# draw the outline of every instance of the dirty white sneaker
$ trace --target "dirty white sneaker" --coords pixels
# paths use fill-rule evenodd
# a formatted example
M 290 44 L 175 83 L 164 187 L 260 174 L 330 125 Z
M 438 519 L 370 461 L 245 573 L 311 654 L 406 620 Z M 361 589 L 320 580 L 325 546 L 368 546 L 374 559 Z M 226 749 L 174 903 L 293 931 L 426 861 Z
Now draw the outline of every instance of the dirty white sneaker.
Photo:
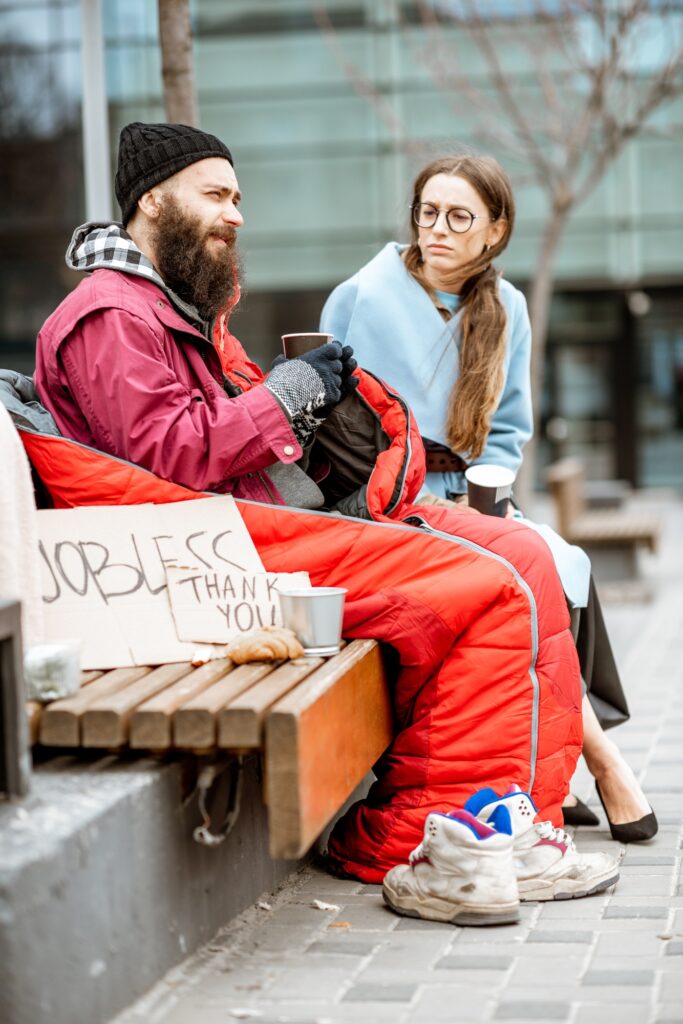
M 512 835 L 503 830 L 499 831 L 479 821 L 466 811 L 456 810 L 449 814 L 431 813 L 426 817 L 423 840 L 410 856 L 410 864 L 393 867 L 383 880 L 383 897 L 388 906 L 399 914 L 462 925 L 481 925 L 515 923 L 519 918 L 519 902 L 513 862 Z
M 509 815 L 513 834 L 515 868 L 521 901 L 543 901 L 579 898 L 599 892 L 616 883 L 619 877 L 618 860 L 605 853 L 579 854 L 572 839 L 562 828 L 555 828 L 550 821 L 534 823 L 537 810 L 530 796 L 515 785 L 507 793 L 500 797 L 491 789 L 480 790 L 467 801 L 465 808 L 482 821 L 498 821 L 505 810 Z

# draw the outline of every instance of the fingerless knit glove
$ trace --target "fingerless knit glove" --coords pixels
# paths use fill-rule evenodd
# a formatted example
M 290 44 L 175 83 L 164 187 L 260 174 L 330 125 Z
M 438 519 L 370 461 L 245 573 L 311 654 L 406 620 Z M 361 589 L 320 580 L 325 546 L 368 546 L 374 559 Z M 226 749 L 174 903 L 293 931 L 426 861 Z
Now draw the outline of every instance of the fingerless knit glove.
M 336 405 L 342 397 L 342 376 L 341 345 L 337 342 L 330 342 L 325 345 L 292 359 L 282 361 L 278 358 L 264 384 L 285 408 L 292 420 L 292 429 L 303 448 L 309 443 L 321 419 L 313 411 Z

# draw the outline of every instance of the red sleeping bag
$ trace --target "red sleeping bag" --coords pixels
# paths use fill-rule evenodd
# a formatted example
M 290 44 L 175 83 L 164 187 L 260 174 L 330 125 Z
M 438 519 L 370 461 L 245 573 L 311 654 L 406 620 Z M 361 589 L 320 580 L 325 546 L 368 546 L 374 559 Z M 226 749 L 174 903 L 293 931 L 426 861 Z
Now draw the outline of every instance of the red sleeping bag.
M 403 862 L 421 839 L 425 814 L 459 807 L 478 788 L 491 787 L 501 793 L 514 783 L 531 792 L 542 817 L 562 825 L 561 807 L 582 743 L 580 676 L 563 592 L 548 548 L 538 534 L 519 523 L 471 514 L 463 510 L 411 505 L 424 477 L 424 456 L 417 429 L 406 406 L 381 381 L 362 371 L 358 394 L 352 397 L 360 419 L 369 417 L 383 440 L 364 480 L 359 480 L 358 519 L 245 501 L 236 502 L 268 571 L 308 570 L 313 584 L 343 586 L 348 589 L 343 631 L 347 638 L 375 638 L 395 647 L 401 665 L 394 688 L 395 739 L 376 767 L 377 780 L 366 800 L 353 806 L 336 826 L 328 849 L 336 868 L 368 882 L 379 882 L 391 866 Z M 57 507 L 187 500 L 201 495 L 159 478 L 141 468 L 60 437 L 24 432 L 20 434 L 32 463 Z M 258 370 L 250 363 L 252 384 L 258 385 Z

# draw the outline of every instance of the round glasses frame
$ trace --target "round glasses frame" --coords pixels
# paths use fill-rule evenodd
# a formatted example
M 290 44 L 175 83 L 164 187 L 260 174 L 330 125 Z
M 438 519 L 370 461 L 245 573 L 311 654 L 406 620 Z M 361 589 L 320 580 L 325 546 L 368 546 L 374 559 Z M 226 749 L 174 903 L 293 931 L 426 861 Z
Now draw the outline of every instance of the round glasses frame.
M 474 214 L 464 208 L 457 207 L 446 210 L 436 207 L 429 203 L 418 202 L 411 206 L 412 218 L 416 226 L 424 228 L 432 228 L 436 223 L 441 213 L 445 214 L 447 226 L 452 233 L 463 234 L 469 231 L 477 219 L 492 221 L 494 218 Z M 452 220 L 451 216 L 456 214 L 464 218 L 460 222 Z

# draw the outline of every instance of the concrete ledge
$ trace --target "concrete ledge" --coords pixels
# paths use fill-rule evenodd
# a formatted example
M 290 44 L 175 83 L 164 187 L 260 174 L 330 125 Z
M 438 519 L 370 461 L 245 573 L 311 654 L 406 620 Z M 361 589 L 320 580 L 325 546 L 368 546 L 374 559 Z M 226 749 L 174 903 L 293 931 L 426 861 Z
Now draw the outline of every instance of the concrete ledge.
M 241 810 L 235 829 L 222 845 L 209 849 L 192 840 L 192 830 L 200 821 L 195 799 L 183 806 L 183 774 L 189 763 L 160 763 L 147 758 L 124 762 L 108 757 L 93 761 L 60 756 L 35 769 L 31 794 L 21 802 L 0 804 L 0 1020 L 5 1024 L 99 1024 L 111 1018 L 150 987 L 166 971 L 214 935 L 218 928 L 265 893 L 277 887 L 300 864 L 269 859 L 266 817 L 256 757 L 245 762 Z

